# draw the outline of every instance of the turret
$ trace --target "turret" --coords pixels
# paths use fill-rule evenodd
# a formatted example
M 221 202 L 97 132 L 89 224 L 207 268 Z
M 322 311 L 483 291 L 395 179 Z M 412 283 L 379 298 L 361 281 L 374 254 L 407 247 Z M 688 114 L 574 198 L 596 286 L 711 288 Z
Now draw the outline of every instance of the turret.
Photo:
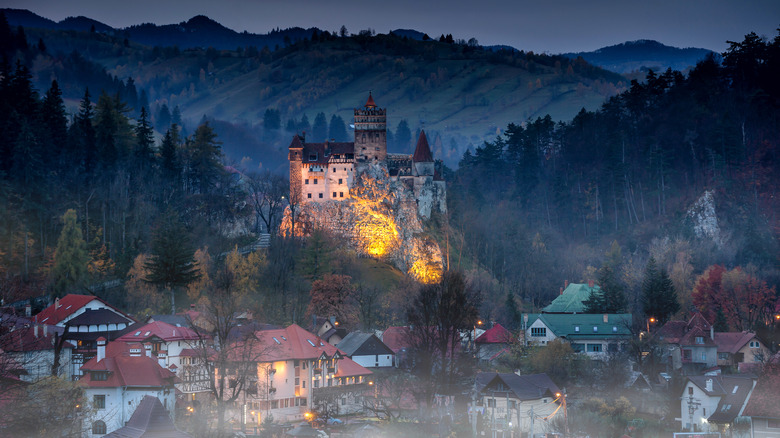
M 300 136 L 298 134 L 294 135 L 293 139 L 289 147 L 288 157 L 290 168 L 290 202 L 294 204 L 299 204 L 302 200 L 302 160 L 305 137 L 305 133 Z
M 412 158 L 415 176 L 434 176 L 434 161 L 427 139 L 423 129 L 421 132 Z
M 386 109 L 378 108 L 370 92 L 367 102 L 363 108 L 358 108 L 354 110 L 355 141 L 354 142 L 354 154 L 356 161 L 384 161 L 387 155 L 386 132 Z

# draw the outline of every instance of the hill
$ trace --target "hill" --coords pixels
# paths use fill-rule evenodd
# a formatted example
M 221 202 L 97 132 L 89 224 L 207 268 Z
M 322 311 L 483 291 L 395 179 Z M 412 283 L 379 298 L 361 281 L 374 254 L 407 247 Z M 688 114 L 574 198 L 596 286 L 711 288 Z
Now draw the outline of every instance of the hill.
M 696 48 L 678 48 L 665 45 L 653 40 L 637 40 L 606 47 L 590 52 L 564 53 L 563 56 L 573 59 L 581 57 L 587 62 L 611 71 L 624 74 L 641 70 L 652 69 L 656 71 L 664 71 L 669 68 L 679 71 L 684 71 L 696 65 L 696 63 L 714 52 L 706 49 Z
M 248 154 L 254 161 L 269 164 L 273 168 L 284 165 L 284 150 L 292 133 L 261 122 L 267 109 L 278 111 L 282 128 L 292 125 L 293 131 L 305 129 L 305 123 L 299 123 L 305 114 L 310 121 L 321 111 L 329 119 L 335 115 L 350 123 L 353 108 L 363 102 L 370 89 L 380 105 L 389 109 L 388 124 L 394 131 L 402 120 L 406 120 L 412 132 L 423 127 L 431 134 L 435 155 L 454 165 L 465 150 L 493 138 L 507 123 L 537 118 L 549 114 L 556 120 L 570 120 L 581 108 L 594 109 L 606 99 L 624 89 L 627 81 L 621 76 L 592 66 L 583 61 L 514 50 L 489 50 L 473 45 L 419 40 L 393 35 L 371 35 L 367 33 L 345 37 L 315 31 L 296 42 L 289 38 L 284 46 L 274 51 L 251 46 L 228 50 L 150 46 L 119 35 L 61 30 L 27 29 L 29 41 L 44 40 L 51 58 L 33 64 L 34 79 L 40 90 L 48 88 L 51 79 L 68 73 L 57 59 L 74 52 L 105 69 L 107 74 L 124 81 L 131 78 L 139 93 L 145 93 L 154 118 L 163 106 L 172 109 L 178 107 L 185 125 L 192 127 L 205 117 L 261 130 L 261 140 L 278 153 L 263 157 Z M 187 22 L 199 28 L 212 27 L 212 35 L 222 27 L 202 16 Z M 413 144 L 397 144 L 397 152 L 408 152 Z M 68 96 L 68 88 L 63 86 L 66 99 L 79 99 L 83 91 Z M 225 144 L 225 150 L 230 154 L 238 145 Z M 236 161 L 248 155 L 231 154 Z

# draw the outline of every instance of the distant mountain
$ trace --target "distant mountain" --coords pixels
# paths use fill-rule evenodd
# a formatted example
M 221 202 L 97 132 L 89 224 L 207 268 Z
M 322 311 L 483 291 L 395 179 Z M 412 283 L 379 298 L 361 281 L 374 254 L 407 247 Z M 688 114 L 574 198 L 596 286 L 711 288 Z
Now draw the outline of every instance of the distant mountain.
M 669 68 L 680 71 L 695 66 L 697 62 L 703 59 L 709 54 L 714 52 L 706 49 L 696 48 L 679 48 L 668 46 L 653 40 L 637 40 L 602 48 L 592 52 L 564 53 L 563 56 L 573 59 L 581 57 L 589 63 L 611 71 L 623 74 L 646 69 L 652 69 L 658 71 Z
M 6 16 L 8 23 L 13 27 L 20 26 L 39 29 L 89 31 L 94 27 L 96 32 L 125 37 L 141 44 L 152 46 L 177 46 L 181 49 L 213 47 L 222 50 L 233 50 L 239 47 L 255 46 L 260 49 L 267 47 L 273 50 L 276 46 L 283 47 L 288 43 L 311 37 L 316 28 L 303 29 L 299 27 L 273 30 L 267 34 L 240 33 L 223 26 L 219 23 L 203 15 L 196 16 L 187 21 L 176 24 L 160 25 L 149 23 L 131 26 L 123 29 L 117 29 L 95 20 L 84 17 L 69 17 L 59 22 L 45 18 L 27 10 L 17 9 L 0 9 Z

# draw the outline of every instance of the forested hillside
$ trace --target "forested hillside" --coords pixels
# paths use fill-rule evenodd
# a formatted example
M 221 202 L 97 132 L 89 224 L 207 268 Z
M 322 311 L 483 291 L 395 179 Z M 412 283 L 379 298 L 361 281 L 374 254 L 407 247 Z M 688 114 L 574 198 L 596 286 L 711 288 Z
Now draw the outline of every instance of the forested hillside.
M 721 302 L 722 309 L 752 307 L 749 313 L 767 318 L 775 311 L 776 287 L 780 279 L 778 238 L 780 234 L 780 166 L 778 153 L 780 145 L 780 37 L 767 43 L 752 33 L 741 42 L 732 44 L 720 65 L 712 57 L 699 63 L 687 77 L 675 71 L 649 74 L 645 83 L 632 82 L 628 91 L 607 100 L 597 111 L 582 111 L 567 123 L 556 123 L 548 117 L 509 125 L 504 134 L 464 155 L 449 187 L 452 226 L 464 233 L 452 261 L 471 260 L 498 280 L 490 286 L 495 317 L 516 324 L 518 315 L 506 314 L 520 305 L 502 305 L 515 300 L 528 309 L 548 303 L 565 283 L 591 279 L 626 292 L 629 311 L 642 312 L 644 269 L 651 257 L 672 277 L 684 314 L 695 306 L 712 311 L 704 281 L 712 272 L 712 265 L 738 270 L 743 281 L 755 281 L 754 288 L 731 289 L 738 302 Z
M 580 60 L 513 50 L 486 51 L 475 41 L 455 41 L 451 35 L 421 41 L 404 36 L 376 35 L 370 29 L 351 34 L 345 29 L 340 35 L 312 30 L 303 37 L 285 33 L 281 44 L 268 47 L 247 45 L 224 51 L 208 46 L 187 49 L 161 44 L 143 45 L 133 40 L 134 28 L 122 33 L 24 28 L 25 38 L 34 49 L 39 42 L 45 50 L 33 50 L 24 55 L 37 89 L 48 89 L 53 78 L 58 78 L 68 110 L 73 114 L 87 85 L 97 94 L 103 89 L 113 96 L 120 87 L 105 80 L 123 83 L 121 97 L 136 111 L 146 105 L 159 136 L 165 131 L 165 119 L 176 109 L 186 131 L 206 119 L 230 124 L 215 127 L 221 137 L 237 136 L 229 130 L 251 134 L 252 142 L 225 140 L 224 151 L 235 162 L 247 157 L 253 160 L 253 165 L 283 171 L 284 150 L 294 132 L 311 131 L 311 124 L 320 112 L 329 121 L 335 116 L 349 123 L 353 108 L 363 102 L 368 91 L 372 91 L 379 105 L 387 108 L 391 139 L 390 150 L 407 153 L 414 146 L 410 138 L 396 132 L 402 123 L 413 133 L 424 127 L 429 134 L 435 156 L 454 166 L 464 151 L 494 137 L 507 123 L 550 114 L 554 120 L 568 120 L 582 108 L 595 109 L 606 98 L 626 88 L 627 81 L 619 75 L 596 68 Z M 84 73 L 104 75 L 102 83 L 90 79 Z M 194 26 L 206 20 L 203 16 L 189 24 Z M 266 118 L 267 111 L 279 117 Z

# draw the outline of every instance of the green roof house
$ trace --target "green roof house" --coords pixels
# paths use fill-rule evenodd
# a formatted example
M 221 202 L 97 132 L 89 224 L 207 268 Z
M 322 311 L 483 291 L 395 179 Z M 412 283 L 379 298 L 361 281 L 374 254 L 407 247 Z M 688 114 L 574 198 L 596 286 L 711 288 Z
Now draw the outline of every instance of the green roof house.
M 568 284 L 558 297 L 555 298 L 549 305 L 542 309 L 542 313 L 585 313 L 585 307 L 583 302 L 587 300 L 592 291 L 596 292 L 600 291 L 600 287 L 591 281 L 587 284 L 581 283 L 574 283 Z
M 525 339 L 527 345 L 545 345 L 558 338 L 570 343 L 575 352 L 583 352 L 595 359 L 607 359 L 607 354 L 624 350 L 626 345 L 632 334 L 630 330 L 632 319 L 632 314 L 593 314 L 571 313 L 543 313 L 535 315 L 523 315 L 523 322 L 525 329 Z

